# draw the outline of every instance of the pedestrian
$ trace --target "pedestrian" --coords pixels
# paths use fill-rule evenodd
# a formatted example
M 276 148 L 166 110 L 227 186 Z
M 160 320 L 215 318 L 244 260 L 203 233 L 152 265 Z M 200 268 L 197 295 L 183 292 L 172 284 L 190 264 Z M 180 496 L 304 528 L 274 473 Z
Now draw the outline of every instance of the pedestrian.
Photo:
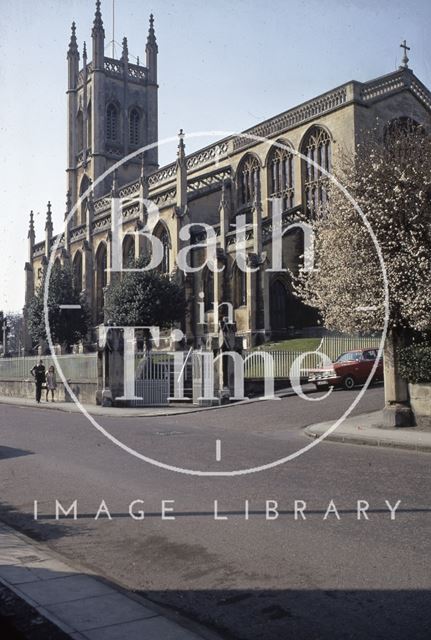
M 51 365 L 48 370 L 46 377 L 46 401 L 48 402 L 49 391 L 51 391 L 51 401 L 54 402 L 54 394 L 57 386 L 56 379 L 55 369 L 53 365 Z
M 43 363 L 42 359 L 40 359 L 38 364 L 33 367 L 31 371 L 31 375 L 35 378 L 36 392 L 36 403 L 40 403 L 41 398 L 42 386 L 45 381 L 45 367 Z

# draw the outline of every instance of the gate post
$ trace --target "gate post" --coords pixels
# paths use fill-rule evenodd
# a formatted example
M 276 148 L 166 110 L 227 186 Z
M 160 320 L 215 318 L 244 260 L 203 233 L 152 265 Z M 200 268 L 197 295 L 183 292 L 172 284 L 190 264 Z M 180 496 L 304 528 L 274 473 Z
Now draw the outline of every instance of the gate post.
M 98 387 L 96 393 L 96 403 L 105 406 L 113 406 L 115 398 L 122 395 L 124 391 L 124 343 L 120 328 L 114 327 L 106 327 L 102 325 L 99 328 L 98 355 L 97 363 L 98 371 Z

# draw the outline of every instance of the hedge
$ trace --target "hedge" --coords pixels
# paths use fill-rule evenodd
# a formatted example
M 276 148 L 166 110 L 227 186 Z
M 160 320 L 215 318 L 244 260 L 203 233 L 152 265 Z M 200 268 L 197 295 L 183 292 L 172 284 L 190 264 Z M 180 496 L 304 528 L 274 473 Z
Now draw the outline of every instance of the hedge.
M 431 344 L 423 344 L 414 344 L 408 347 L 405 347 L 399 350 L 400 370 L 401 376 L 411 383 L 431 383 Z

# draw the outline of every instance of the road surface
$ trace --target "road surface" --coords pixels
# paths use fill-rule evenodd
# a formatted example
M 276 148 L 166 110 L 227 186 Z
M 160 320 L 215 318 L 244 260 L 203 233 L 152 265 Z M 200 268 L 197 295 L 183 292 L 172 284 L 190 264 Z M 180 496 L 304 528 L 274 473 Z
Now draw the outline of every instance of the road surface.
M 225 477 L 191 476 L 152 466 L 114 445 L 81 415 L 44 410 L 43 405 L 28 410 L 0 404 L 0 478 L 2 489 L 0 518 L 51 547 L 71 560 L 90 567 L 102 575 L 207 625 L 227 640 L 399 639 L 429 639 L 431 616 L 429 454 L 331 443 L 323 443 L 287 463 L 258 473 Z M 294 397 L 180 416 L 157 418 L 102 418 L 101 425 L 128 446 L 169 465 L 204 471 L 244 469 L 268 464 L 310 444 L 302 429 L 310 423 L 338 418 L 356 396 L 359 390 L 335 392 L 323 402 L 310 402 Z M 382 388 L 369 389 L 353 413 L 377 410 L 383 403 Z M 55 519 L 56 499 L 65 509 L 77 500 L 77 518 Z M 368 502 L 367 518 L 357 519 L 358 500 Z M 400 501 L 393 520 L 389 511 Z M 34 520 L 34 500 L 38 506 L 38 520 Z

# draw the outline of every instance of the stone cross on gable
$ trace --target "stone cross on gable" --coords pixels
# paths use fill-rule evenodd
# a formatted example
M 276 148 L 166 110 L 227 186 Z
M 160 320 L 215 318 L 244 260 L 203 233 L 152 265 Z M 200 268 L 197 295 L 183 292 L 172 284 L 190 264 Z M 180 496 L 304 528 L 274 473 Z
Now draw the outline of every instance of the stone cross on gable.
M 404 40 L 403 43 L 400 44 L 400 47 L 404 49 L 404 54 L 402 60 L 402 66 L 399 68 L 408 68 L 408 65 L 409 59 L 407 55 L 407 51 L 410 51 L 410 47 L 406 45 L 406 40 Z

